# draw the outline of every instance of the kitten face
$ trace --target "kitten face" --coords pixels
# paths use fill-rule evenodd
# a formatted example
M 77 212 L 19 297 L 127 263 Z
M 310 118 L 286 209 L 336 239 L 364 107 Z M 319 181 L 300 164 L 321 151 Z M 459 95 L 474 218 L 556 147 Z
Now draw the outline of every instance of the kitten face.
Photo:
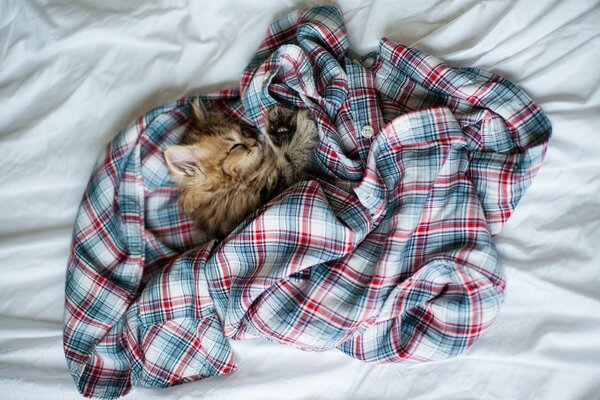
M 181 145 L 168 147 L 164 152 L 165 159 L 173 180 L 180 188 L 179 202 L 184 212 L 194 219 L 198 227 L 218 238 L 224 238 L 250 213 L 287 187 L 307 177 L 318 138 L 316 126 L 308 110 L 296 110 L 281 106 L 272 107 L 267 113 L 266 134 L 259 140 L 253 130 L 243 127 L 238 123 L 230 121 L 221 115 L 204 116 L 198 103 L 191 103 L 192 119 Z
M 191 186 L 211 190 L 238 185 L 261 165 L 263 158 L 264 146 L 250 130 L 242 129 L 239 124 L 231 122 L 222 116 L 204 117 L 197 105 L 193 105 L 193 112 L 192 123 L 189 131 L 182 141 L 183 145 L 171 146 L 165 150 L 165 160 L 172 176 L 176 183 L 182 186 Z

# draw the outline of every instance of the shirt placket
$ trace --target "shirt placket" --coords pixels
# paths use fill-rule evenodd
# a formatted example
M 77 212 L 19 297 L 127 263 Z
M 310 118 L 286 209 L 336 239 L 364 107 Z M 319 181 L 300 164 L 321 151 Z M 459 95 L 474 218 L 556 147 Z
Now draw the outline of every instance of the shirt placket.
M 343 110 L 347 113 L 347 117 L 351 120 L 351 125 L 352 130 L 351 134 L 356 146 L 356 150 L 361 160 L 366 163 L 367 158 L 373 138 L 377 136 L 383 125 L 383 120 L 379 102 L 379 97 L 375 85 L 375 73 L 369 69 L 375 64 L 375 55 L 371 54 L 363 58 L 360 62 L 356 60 L 352 60 L 348 58 L 345 61 L 345 67 L 348 79 L 348 95 Z

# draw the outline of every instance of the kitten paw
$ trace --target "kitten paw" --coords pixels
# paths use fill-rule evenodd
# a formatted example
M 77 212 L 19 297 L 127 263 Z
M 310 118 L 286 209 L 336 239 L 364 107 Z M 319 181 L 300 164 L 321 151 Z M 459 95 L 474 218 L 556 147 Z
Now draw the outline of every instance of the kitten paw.
M 298 110 L 282 105 L 278 105 L 271 107 L 268 111 L 266 125 L 266 131 L 274 145 L 281 147 L 283 145 L 290 142 L 297 128 L 297 120 Z

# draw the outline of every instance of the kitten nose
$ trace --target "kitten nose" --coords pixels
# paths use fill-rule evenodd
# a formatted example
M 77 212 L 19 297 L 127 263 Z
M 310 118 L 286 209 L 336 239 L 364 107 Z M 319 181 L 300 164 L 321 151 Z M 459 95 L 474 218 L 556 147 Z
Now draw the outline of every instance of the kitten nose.
M 247 143 L 246 143 L 248 147 L 253 147 L 257 146 L 258 142 L 256 139 L 250 138 L 248 140 L 247 138 Z

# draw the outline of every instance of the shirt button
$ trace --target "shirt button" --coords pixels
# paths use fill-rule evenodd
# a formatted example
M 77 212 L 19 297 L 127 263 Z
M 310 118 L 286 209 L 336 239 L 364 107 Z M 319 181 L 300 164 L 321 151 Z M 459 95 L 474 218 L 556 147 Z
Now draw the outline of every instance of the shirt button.
M 366 138 L 371 138 L 373 137 L 375 132 L 373 127 L 369 125 L 365 125 L 362 129 L 361 131 L 361 135 Z

